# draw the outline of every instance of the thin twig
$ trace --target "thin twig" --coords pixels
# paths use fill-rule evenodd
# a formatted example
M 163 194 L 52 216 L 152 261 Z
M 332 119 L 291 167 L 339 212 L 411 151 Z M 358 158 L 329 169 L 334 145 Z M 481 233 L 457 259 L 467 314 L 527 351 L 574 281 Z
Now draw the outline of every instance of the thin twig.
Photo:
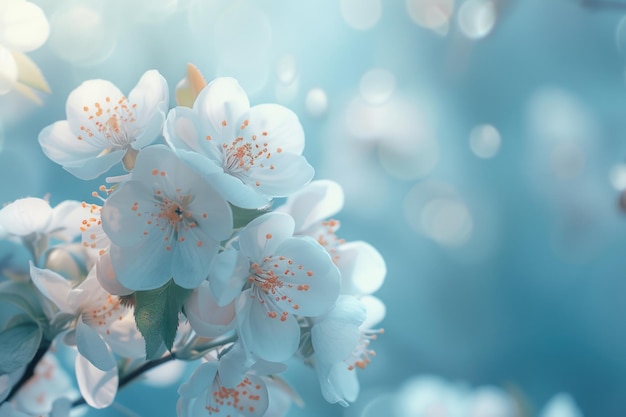
M 47 352 L 51 344 L 48 340 L 42 340 L 42 342 L 35 354 L 33 358 L 29 363 L 26 368 L 22 376 L 18 381 L 12 388 L 9 394 L 3 403 L 11 400 L 17 393 L 21 388 L 30 378 L 34 376 L 35 370 L 36 367 L 43 357 Z
M 175 353 L 172 352 L 158 359 L 144 363 L 140 366 L 129 373 L 123 376 L 120 380 L 118 385 L 118 389 L 122 388 L 144 373 L 160 365 L 170 361 L 176 359 Z M 86 404 L 86 400 L 82 397 L 72 402 L 72 408 Z

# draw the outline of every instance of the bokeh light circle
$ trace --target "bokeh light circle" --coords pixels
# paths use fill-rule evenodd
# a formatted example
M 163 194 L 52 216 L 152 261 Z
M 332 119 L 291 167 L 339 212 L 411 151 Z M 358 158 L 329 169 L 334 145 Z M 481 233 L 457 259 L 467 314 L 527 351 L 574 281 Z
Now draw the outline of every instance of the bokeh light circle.
M 382 104 L 388 101 L 394 92 L 395 91 L 396 83 L 395 76 L 389 71 L 378 68 L 367 71 L 360 80 L 359 89 L 362 98 L 369 104 Z
M 341 15 L 346 23 L 351 27 L 358 30 L 365 30 L 370 29 L 376 25 L 381 18 L 382 10 L 382 4 L 381 0 L 340 0 Z
M 470 133 L 470 147 L 473 153 L 478 157 L 486 159 L 494 157 L 498 152 L 500 148 L 501 140 L 500 134 L 494 126 L 487 124 L 474 127 Z
M 307 93 L 305 101 L 305 106 L 308 114 L 313 117 L 319 117 L 326 113 L 328 106 L 328 98 L 324 90 L 320 88 L 313 88 Z

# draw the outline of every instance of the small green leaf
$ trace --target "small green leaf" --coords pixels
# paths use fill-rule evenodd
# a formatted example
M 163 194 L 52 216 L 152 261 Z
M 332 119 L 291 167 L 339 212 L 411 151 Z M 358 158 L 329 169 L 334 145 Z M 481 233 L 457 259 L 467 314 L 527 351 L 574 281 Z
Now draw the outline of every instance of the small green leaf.
M 168 351 L 172 349 L 179 322 L 178 316 L 186 299 L 192 290 L 181 288 L 171 280 L 164 286 L 155 290 L 143 291 L 136 291 L 135 296 L 135 320 L 138 328 L 144 338 L 146 346 L 146 359 L 151 360 L 160 357 L 163 351 L 163 345 Z
M 269 212 L 270 208 L 269 206 L 259 209 L 246 209 L 231 205 L 233 216 L 233 227 L 236 229 L 241 228 L 245 226 L 253 220 L 258 217 Z
M 7 374 L 12 372 L 29 363 L 35 355 L 39 347 L 42 337 L 42 330 L 36 323 L 30 322 L 26 322 L 8 329 L 0 333 L 0 374 Z

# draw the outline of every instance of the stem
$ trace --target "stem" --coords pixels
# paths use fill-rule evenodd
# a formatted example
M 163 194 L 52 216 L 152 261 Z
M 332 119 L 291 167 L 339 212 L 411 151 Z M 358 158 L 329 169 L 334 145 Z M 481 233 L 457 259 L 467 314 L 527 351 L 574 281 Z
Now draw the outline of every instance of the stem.
M 144 373 L 158 366 L 168 362 L 177 358 L 174 352 L 171 352 L 160 358 L 152 361 L 146 362 L 121 378 L 118 385 L 118 389 L 122 388 Z M 81 397 L 72 403 L 72 408 L 82 405 L 86 404 L 85 398 Z
M 17 393 L 26 382 L 34 375 L 36 367 L 48 350 L 51 344 L 49 340 L 42 340 L 41 344 L 35 354 L 33 358 L 29 363 L 26 368 L 22 376 L 15 385 L 14 385 L 9 394 L 3 403 L 11 400 Z

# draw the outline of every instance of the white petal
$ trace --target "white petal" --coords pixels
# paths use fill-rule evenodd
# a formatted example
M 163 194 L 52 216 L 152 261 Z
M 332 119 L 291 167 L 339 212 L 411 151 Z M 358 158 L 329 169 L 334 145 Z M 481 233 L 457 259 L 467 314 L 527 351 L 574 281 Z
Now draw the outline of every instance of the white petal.
M 145 344 L 144 339 L 136 326 L 132 310 L 128 309 L 123 309 L 117 313 L 120 314 L 117 320 L 113 320 L 103 337 L 107 344 L 113 352 L 123 357 L 136 359 L 145 357 Z
M 143 127 L 136 137 L 136 141 L 131 145 L 136 149 L 140 149 L 154 141 L 157 137 L 161 135 L 163 125 L 169 104 L 169 92 L 167 82 L 159 72 L 155 70 L 149 70 L 143 74 L 135 88 L 129 94 L 128 99 L 131 106 L 136 104 L 135 115 L 137 125 Z
M 18 77 L 18 69 L 17 64 L 13 56 L 9 50 L 1 45 L 0 46 L 0 94 L 4 94 L 9 92 L 15 85 L 17 81 Z
M 180 386 L 178 392 L 181 397 L 188 399 L 198 397 L 211 386 L 217 372 L 218 366 L 217 362 L 205 362 L 196 368 L 188 381 Z
M 98 409 L 104 408 L 112 404 L 115 398 L 117 391 L 119 377 L 117 367 L 111 369 L 106 371 L 101 370 L 92 365 L 90 361 L 79 354 L 76 357 L 75 366 L 77 381 L 79 388 L 81 394 L 86 401 L 88 405 Z
M 242 116 L 248 120 L 248 126 L 240 133 L 248 137 L 255 135 L 263 140 L 271 153 L 282 152 L 301 154 L 304 148 L 305 141 L 303 129 L 296 114 L 292 111 L 285 107 L 277 104 L 263 104 L 252 107 L 247 114 Z
M 323 397 L 330 403 L 337 403 L 347 407 L 349 402 L 353 402 L 357 399 L 359 391 L 359 383 L 356 372 L 348 369 L 346 363 L 336 363 L 330 370 L 327 376 L 324 378 L 320 374 L 320 383 Z
M 247 345 L 254 354 L 261 358 L 271 362 L 283 362 L 291 358 L 298 348 L 300 335 L 300 328 L 294 316 L 290 314 L 286 316 L 284 321 L 279 312 L 275 317 L 269 317 L 267 307 L 255 299 L 250 299 L 249 328 L 250 340 L 246 340 Z
M 241 252 L 254 262 L 261 262 L 265 256 L 273 255 L 278 247 L 286 240 L 292 237 L 294 229 L 294 221 L 290 216 L 283 213 L 276 213 L 272 212 L 263 215 L 255 219 L 246 226 L 240 233 L 240 244 Z
M 76 327 L 76 344 L 79 352 L 83 356 L 95 367 L 103 371 L 107 371 L 116 366 L 115 360 L 109 348 L 104 341 L 101 335 L 92 328 L 83 322 L 82 317 L 78 319 Z
M 5 0 L 3 9 L 0 15 L 0 43 L 11 49 L 26 52 L 39 48 L 47 40 L 49 33 L 49 24 L 41 8 L 31 2 L 18 0 Z
M 249 186 L 255 186 L 257 192 L 274 197 L 285 197 L 302 189 L 314 176 L 314 169 L 302 155 L 283 152 L 284 153 L 275 154 L 265 163 L 263 167 L 256 165 L 249 170 L 249 176 L 245 179 Z
M 224 306 L 232 302 L 241 291 L 249 275 L 250 263 L 245 256 L 239 256 L 239 252 L 232 248 L 228 248 L 218 255 L 212 267 L 209 277 L 209 284 L 216 301 L 219 306 Z
M 79 235 L 81 234 L 80 226 L 82 225 L 82 220 L 84 220 L 84 212 L 81 201 L 67 200 L 60 203 L 53 208 L 51 220 L 48 226 L 47 232 L 52 234 L 52 236 L 65 241 L 71 241 Z
M 234 78 L 221 77 L 215 79 L 202 89 L 195 102 L 193 110 L 199 115 L 202 120 L 208 121 L 204 128 L 211 128 L 214 132 L 208 131 L 204 134 L 214 135 L 216 140 L 222 139 L 226 141 L 231 141 L 235 137 L 234 133 L 238 127 L 237 123 L 240 116 L 250 108 L 249 100 L 245 92 Z
M 44 153 L 49 158 L 53 161 L 61 165 L 79 165 L 86 160 L 96 158 L 102 149 L 96 146 L 92 142 L 77 139 L 77 135 L 72 131 L 68 122 L 65 120 L 54 123 L 44 128 L 39 134 L 38 139 Z
M 47 201 L 37 198 L 29 197 L 27 198 L 19 199 L 9 204 L 0 210 L 0 225 L 4 228 L 6 232 L 19 236 L 26 236 L 32 233 L 45 233 L 52 217 L 52 209 Z
M 32 281 L 42 294 L 56 305 L 62 313 L 75 314 L 74 310 L 68 301 L 68 297 L 71 291 L 71 287 L 69 282 L 58 274 L 52 271 L 45 269 L 40 269 L 33 266 L 32 261 L 31 263 L 30 272 Z
M 198 335 L 211 338 L 219 336 L 233 328 L 234 324 L 235 312 L 234 303 L 227 304 L 226 306 L 220 307 L 213 296 L 208 281 L 204 281 L 197 290 L 194 290 L 185 303 L 185 312 L 189 320 L 191 326 Z
M 384 303 L 378 298 L 374 296 L 368 295 L 360 297 L 360 301 L 366 306 L 367 317 L 360 327 L 362 329 L 370 329 L 377 325 L 385 318 L 386 312 L 386 308 Z
M 134 291 L 127 288 L 122 285 L 117 278 L 111 260 L 110 252 L 106 251 L 98 260 L 95 267 L 96 269 L 96 276 L 101 286 L 109 293 L 120 296 L 132 294 Z
M 296 233 L 301 233 L 317 222 L 327 219 L 336 214 L 343 208 L 344 200 L 344 195 L 342 187 L 336 182 L 328 180 L 319 180 L 311 182 L 300 191 L 290 196 L 287 200 L 285 204 L 277 208 L 276 211 L 283 212 L 291 215 L 294 219 L 296 223 Z
M 336 247 L 337 265 L 341 272 L 342 276 L 342 287 L 341 292 L 347 294 L 361 295 L 370 294 L 378 290 L 383 283 L 386 276 L 386 265 L 383 257 L 374 247 L 367 243 L 362 241 L 354 241 Z
M 359 327 L 366 317 L 365 305 L 353 296 L 340 296 L 337 301 L 336 305 L 317 323 L 313 327 L 311 331 L 313 344 L 317 360 L 329 363 L 333 363 L 342 361 L 348 358 L 357 346 L 361 335 Z

